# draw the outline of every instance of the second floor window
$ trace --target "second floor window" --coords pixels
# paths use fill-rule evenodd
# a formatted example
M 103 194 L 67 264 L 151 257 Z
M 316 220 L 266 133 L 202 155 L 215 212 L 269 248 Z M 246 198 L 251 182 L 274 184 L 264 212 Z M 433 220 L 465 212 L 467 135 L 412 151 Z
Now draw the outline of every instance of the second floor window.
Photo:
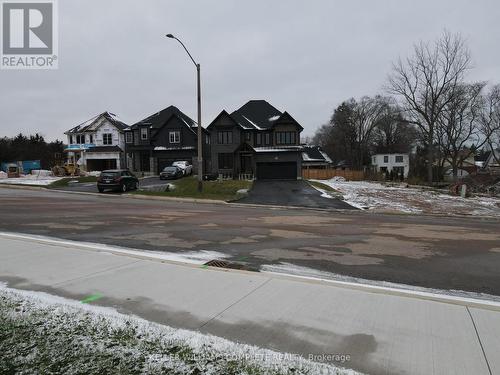
M 133 133 L 131 132 L 126 132 L 125 135 L 126 143 L 133 143 Z
M 276 144 L 281 145 L 292 145 L 296 144 L 296 133 L 294 132 L 276 132 Z
M 395 162 L 398 163 L 403 163 L 403 157 L 402 155 L 398 155 L 396 156 L 395 157 Z
M 112 134 L 110 133 L 104 133 L 103 136 L 103 145 L 111 145 L 112 143 Z
M 69 143 L 72 144 L 73 144 L 73 136 L 70 135 L 69 138 Z
M 85 142 L 85 135 L 76 135 L 76 143 L 79 144 L 84 144 Z
M 256 136 L 256 145 L 258 146 L 262 145 L 262 135 L 261 133 L 257 133 Z
M 270 135 L 269 133 L 265 133 L 264 137 L 265 141 L 265 145 L 270 145 Z
M 141 128 L 140 131 L 141 136 L 141 140 L 147 140 L 148 138 L 148 129 L 146 128 Z
M 93 134 L 89 135 L 89 143 L 91 143 L 92 145 L 93 141 L 93 135 L 91 135 Z
M 173 131 L 169 132 L 169 142 L 172 143 L 180 143 L 180 131 Z
M 233 135 L 232 131 L 219 131 L 218 134 L 218 144 L 232 144 L 233 142 Z
M 390 156 L 386 155 L 384 157 L 384 163 L 388 163 L 389 161 L 389 157 Z

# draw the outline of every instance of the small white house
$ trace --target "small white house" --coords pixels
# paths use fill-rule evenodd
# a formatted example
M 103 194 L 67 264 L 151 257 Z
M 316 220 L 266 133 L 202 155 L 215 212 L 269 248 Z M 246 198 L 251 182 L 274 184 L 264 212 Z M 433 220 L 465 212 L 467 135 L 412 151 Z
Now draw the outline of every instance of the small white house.
M 125 167 L 124 162 L 124 149 L 125 143 L 123 130 L 129 126 L 118 120 L 112 113 L 104 112 L 71 129 L 65 133 L 68 140 L 68 147 L 64 150 L 67 155 L 68 162 L 77 164 L 82 171 L 101 171 L 107 169 L 119 169 Z
M 393 171 L 393 173 L 400 175 L 402 171 L 405 179 L 408 177 L 409 169 L 409 154 L 396 153 L 392 154 L 376 154 L 372 156 L 371 162 L 376 171 L 384 173 Z

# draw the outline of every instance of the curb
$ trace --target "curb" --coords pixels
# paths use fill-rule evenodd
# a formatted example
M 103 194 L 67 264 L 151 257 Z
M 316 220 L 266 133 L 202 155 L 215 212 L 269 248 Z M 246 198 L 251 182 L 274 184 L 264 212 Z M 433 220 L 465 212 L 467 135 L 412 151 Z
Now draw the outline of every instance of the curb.
M 206 266 L 207 270 L 219 272 L 245 274 L 254 276 L 258 275 L 272 279 L 286 280 L 314 285 L 328 286 L 353 290 L 376 294 L 387 295 L 424 300 L 460 306 L 477 308 L 500 312 L 500 302 L 494 301 L 477 299 L 470 297 L 463 297 L 443 294 L 427 291 L 418 291 L 401 288 L 380 286 L 376 285 L 336 280 L 305 276 L 269 271 L 254 271 Z M 114 255 L 128 257 L 143 260 L 175 265 L 193 269 L 200 269 L 200 264 L 159 258 L 149 254 L 147 250 L 121 248 L 112 246 L 95 243 L 79 243 L 69 240 L 48 237 L 17 233 L 0 232 L 0 238 L 4 238 L 22 241 L 27 241 L 49 245 L 68 247 L 84 251 L 103 252 L 110 253 Z M 127 252 L 132 250 L 134 253 Z M 140 254 L 141 250 L 145 253 Z

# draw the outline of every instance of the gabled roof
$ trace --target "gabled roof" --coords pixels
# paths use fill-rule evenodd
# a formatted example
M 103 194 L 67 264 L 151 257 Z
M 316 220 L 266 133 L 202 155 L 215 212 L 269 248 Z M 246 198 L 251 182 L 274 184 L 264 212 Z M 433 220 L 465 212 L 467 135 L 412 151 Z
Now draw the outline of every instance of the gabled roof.
M 172 105 L 147 117 L 139 121 L 131 126 L 130 129 L 136 129 L 142 126 L 147 126 L 153 129 L 157 129 L 160 128 L 175 115 L 189 127 L 192 128 L 192 127 L 197 128 L 197 123 L 192 119 L 181 111 L 175 106 Z
M 65 134 L 71 134 L 87 132 L 93 132 L 97 130 L 104 122 L 106 120 L 116 127 L 117 129 L 122 130 L 128 128 L 128 125 L 118 119 L 116 115 L 107 111 L 97 115 L 65 132 Z
M 272 128 L 273 124 L 282 116 L 282 113 L 265 100 L 250 100 L 237 110 L 231 113 L 231 117 L 237 121 L 243 129 L 253 129 L 262 130 Z
M 230 114 L 223 110 L 211 123 L 208 127 L 210 127 L 218 119 L 223 115 L 227 116 L 238 126 L 245 130 L 265 130 L 272 129 L 276 124 L 288 122 L 293 122 L 301 129 L 303 129 L 301 125 L 290 115 L 286 112 L 281 112 L 265 100 L 251 100 Z

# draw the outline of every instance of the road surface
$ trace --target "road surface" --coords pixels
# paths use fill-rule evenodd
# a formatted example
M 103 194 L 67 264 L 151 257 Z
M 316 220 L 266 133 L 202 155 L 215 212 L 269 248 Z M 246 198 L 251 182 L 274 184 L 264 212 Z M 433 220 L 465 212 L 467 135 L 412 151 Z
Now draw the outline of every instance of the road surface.
M 208 250 L 226 254 L 230 260 L 252 270 L 277 266 L 286 272 L 314 273 L 318 271 L 367 279 L 420 286 L 430 288 L 459 290 L 484 293 L 500 296 L 500 222 L 496 219 L 435 217 L 413 215 L 384 215 L 358 211 L 330 211 L 279 209 L 238 205 L 226 205 L 135 199 L 127 195 L 86 195 L 47 191 L 0 188 L 0 231 L 25 233 L 141 249 L 169 252 L 188 252 Z

